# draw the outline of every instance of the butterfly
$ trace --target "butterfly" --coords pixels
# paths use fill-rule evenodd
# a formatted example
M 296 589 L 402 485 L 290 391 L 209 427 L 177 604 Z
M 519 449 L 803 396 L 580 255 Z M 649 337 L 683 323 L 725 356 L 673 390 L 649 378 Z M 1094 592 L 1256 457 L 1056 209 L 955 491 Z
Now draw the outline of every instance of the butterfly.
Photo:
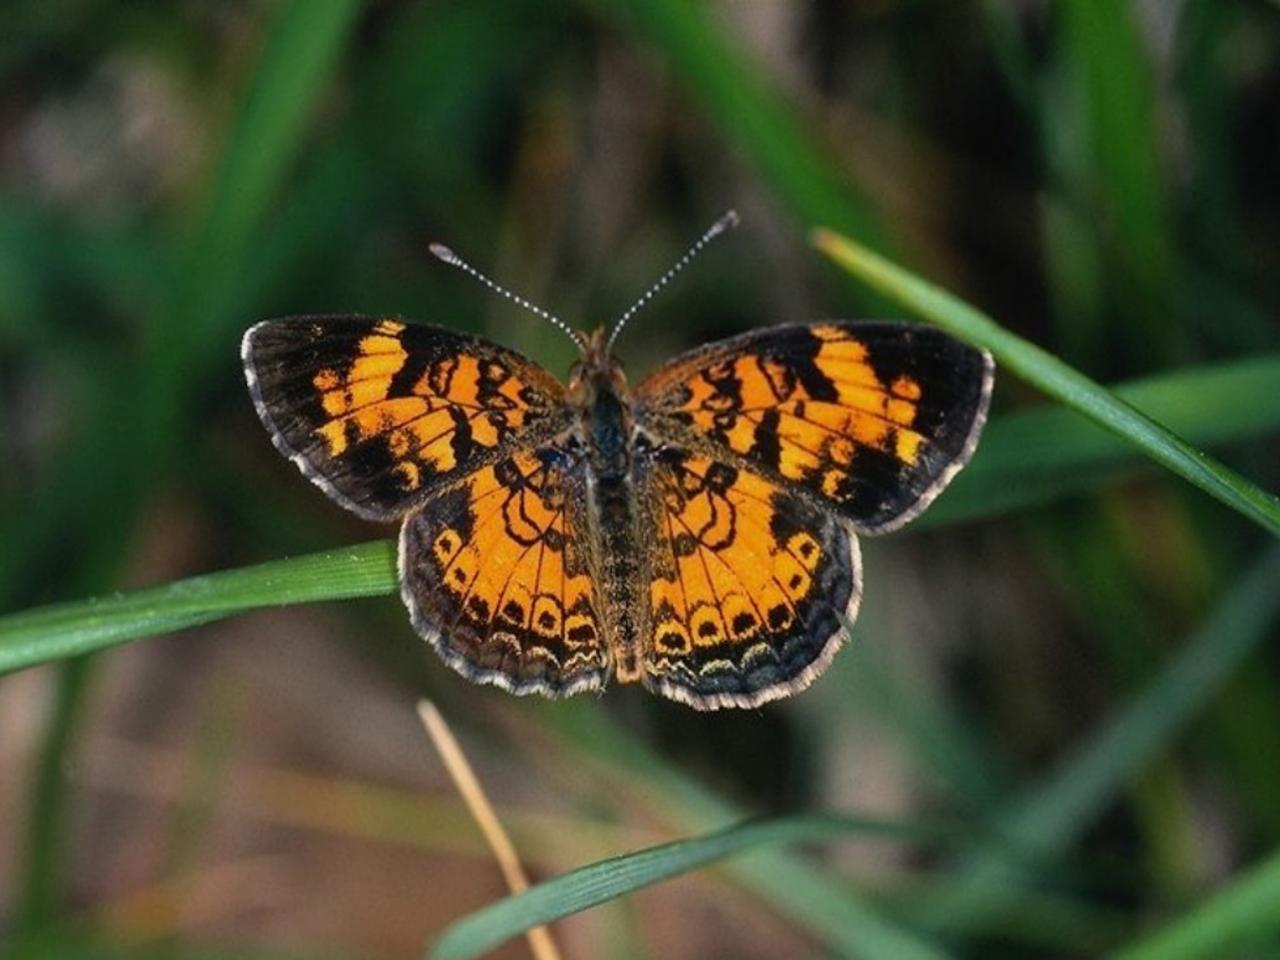
M 276 447 L 338 504 L 371 521 L 401 523 L 398 556 L 401 593 L 414 627 L 452 668 L 473 681 L 555 698 L 628 681 L 701 710 L 753 707 L 804 689 L 830 664 L 858 610 L 862 580 L 858 537 L 895 530 L 924 510 L 972 455 L 986 416 L 995 371 L 991 356 L 930 327 L 882 322 L 819 322 L 754 330 L 680 355 L 633 385 L 611 349 L 627 320 L 710 240 L 736 220 L 723 217 L 611 330 L 582 334 L 495 284 L 441 246 L 432 251 L 567 331 L 581 351 L 567 384 L 516 352 L 474 335 L 389 317 L 305 316 L 263 321 L 245 332 L 241 355 L 252 400 Z

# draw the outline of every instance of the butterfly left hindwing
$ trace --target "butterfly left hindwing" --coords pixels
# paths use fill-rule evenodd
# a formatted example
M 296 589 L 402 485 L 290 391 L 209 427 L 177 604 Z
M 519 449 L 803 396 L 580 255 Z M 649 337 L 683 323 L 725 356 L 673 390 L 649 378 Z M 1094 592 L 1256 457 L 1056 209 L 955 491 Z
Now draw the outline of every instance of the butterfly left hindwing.
M 596 578 L 586 516 L 586 463 L 554 443 L 533 450 L 520 452 L 477 471 L 406 518 L 400 536 L 401 592 L 415 627 L 451 666 L 472 680 L 495 683 L 512 692 L 563 696 L 604 685 L 610 665 L 596 599 Z

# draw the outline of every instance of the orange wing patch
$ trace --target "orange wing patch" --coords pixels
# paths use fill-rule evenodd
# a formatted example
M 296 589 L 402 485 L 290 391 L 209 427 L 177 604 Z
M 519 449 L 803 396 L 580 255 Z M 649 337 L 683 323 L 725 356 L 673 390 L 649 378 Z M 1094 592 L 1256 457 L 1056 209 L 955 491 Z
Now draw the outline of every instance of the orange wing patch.
M 897 325 L 833 323 L 770 329 L 695 351 L 666 365 L 638 387 L 640 415 L 659 436 L 695 447 L 714 441 L 729 458 L 761 470 L 765 475 L 797 483 L 831 503 L 863 529 L 879 530 L 906 520 L 925 505 L 969 455 L 985 414 L 991 379 L 990 357 L 934 330 Z
M 910 466 L 915 464 L 924 437 L 912 429 L 921 392 L 919 384 L 908 375 L 899 376 L 890 387 L 880 382 L 865 358 L 865 346 L 851 339 L 823 342 L 812 362 L 825 379 L 819 396 L 812 395 L 804 382 L 788 375 L 788 368 L 776 359 L 751 354 L 724 361 L 702 372 L 690 385 L 690 397 L 679 409 L 688 415 L 688 424 L 709 433 L 721 433 L 732 450 L 743 455 L 751 451 L 766 419 L 776 416 L 774 431 L 781 446 L 778 468 L 788 479 L 804 479 L 820 469 L 827 458 L 840 467 L 849 467 L 857 444 L 891 454 Z
M 314 481 L 339 502 L 365 517 L 384 520 L 397 518 L 459 476 L 499 459 L 517 447 L 531 448 L 563 428 L 567 415 L 561 404 L 564 388 L 544 371 L 512 352 L 472 336 L 388 319 L 337 317 L 289 319 L 258 324 L 246 334 L 243 349 L 246 371 L 258 411 L 276 443 Z
M 464 424 L 470 444 L 491 450 L 506 436 L 525 425 L 529 409 L 523 401 L 528 385 L 501 365 L 491 362 L 484 365 L 473 355 L 441 359 L 411 386 L 409 396 L 392 396 L 394 378 L 403 368 L 407 355 L 394 339 L 395 348 L 360 354 L 345 379 L 329 368 L 321 370 L 313 380 L 325 412 L 333 418 L 315 431 L 325 442 L 329 457 L 341 457 L 350 446 L 377 437 L 384 439 L 393 457 L 414 462 L 421 468 L 410 476 L 419 477 L 422 466 L 437 474 L 454 470 L 465 453 L 454 440 Z M 369 336 L 358 343 L 362 351 L 391 338 Z M 405 483 L 406 490 L 416 490 L 418 483 Z
M 837 521 L 770 480 L 710 458 L 668 451 L 654 467 L 648 495 L 656 529 L 649 572 L 649 648 L 645 659 L 646 683 L 664 695 L 704 708 L 753 705 L 805 687 L 834 653 L 842 633 L 837 612 L 852 616 L 857 606 L 859 576 L 855 540 Z
M 399 339 L 405 328 L 404 324 L 390 320 L 381 320 L 374 325 L 371 332 L 356 341 L 354 358 L 344 358 L 345 374 L 332 367 L 322 368 L 312 379 L 313 386 L 321 393 L 321 402 L 326 414 L 332 417 L 338 417 L 386 399 L 394 376 L 399 373 L 409 356 Z
M 418 630 L 433 643 L 447 662 L 472 680 L 495 683 L 514 691 L 564 695 L 603 684 L 609 665 L 596 606 L 582 517 L 584 476 L 571 457 L 553 447 L 508 457 L 473 474 L 455 489 L 441 495 L 405 520 L 401 536 L 402 593 Z

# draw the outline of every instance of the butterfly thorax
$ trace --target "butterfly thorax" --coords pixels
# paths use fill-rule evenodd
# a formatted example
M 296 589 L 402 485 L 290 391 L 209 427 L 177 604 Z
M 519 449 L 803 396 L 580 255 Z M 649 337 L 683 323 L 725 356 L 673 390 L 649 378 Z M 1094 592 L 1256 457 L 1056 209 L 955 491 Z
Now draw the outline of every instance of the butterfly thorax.
M 606 349 L 602 327 L 587 338 L 581 362 L 573 372 L 568 392 L 571 403 L 579 409 L 582 438 L 586 445 L 588 461 L 596 480 L 608 483 L 625 481 L 630 473 L 632 420 L 630 406 L 630 392 L 625 375 L 619 363 Z

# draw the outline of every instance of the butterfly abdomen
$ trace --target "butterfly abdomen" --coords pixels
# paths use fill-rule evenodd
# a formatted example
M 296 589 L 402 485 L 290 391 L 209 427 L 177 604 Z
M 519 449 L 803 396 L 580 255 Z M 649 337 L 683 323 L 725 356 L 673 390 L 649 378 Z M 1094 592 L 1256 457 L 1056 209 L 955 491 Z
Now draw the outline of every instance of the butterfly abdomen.
M 625 404 L 601 377 L 594 384 L 594 397 L 585 412 L 584 431 L 588 441 L 588 457 L 594 482 L 591 486 L 591 509 L 597 521 L 601 606 L 614 660 L 614 673 L 620 683 L 639 681 L 641 674 L 638 612 L 641 608 L 635 498 L 632 480 L 632 454 L 630 435 L 630 415 Z
M 598 479 L 592 491 L 592 508 L 596 515 L 599 533 L 601 607 L 614 659 L 614 673 L 619 682 L 636 682 L 641 677 L 639 625 L 637 613 L 641 608 L 640 586 L 634 493 L 631 481 L 625 477 L 614 479 Z

